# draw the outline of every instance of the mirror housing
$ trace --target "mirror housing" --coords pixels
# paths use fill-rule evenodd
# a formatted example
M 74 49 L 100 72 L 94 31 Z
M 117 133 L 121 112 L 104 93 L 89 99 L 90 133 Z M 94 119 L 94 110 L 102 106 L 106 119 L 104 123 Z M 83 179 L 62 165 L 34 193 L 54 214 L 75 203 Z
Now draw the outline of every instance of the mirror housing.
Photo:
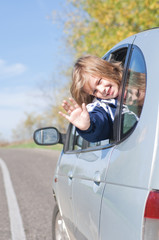
M 62 143 L 63 144 L 65 143 L 66 135 L 67 134 L 63 134 L 59 132 L 56 128 L 52 127 L 44 127 L 46 128 L 41 128 L 36 130 L 33 135 L 34 142 L 39 145 L 54 145 L 58 143 Z

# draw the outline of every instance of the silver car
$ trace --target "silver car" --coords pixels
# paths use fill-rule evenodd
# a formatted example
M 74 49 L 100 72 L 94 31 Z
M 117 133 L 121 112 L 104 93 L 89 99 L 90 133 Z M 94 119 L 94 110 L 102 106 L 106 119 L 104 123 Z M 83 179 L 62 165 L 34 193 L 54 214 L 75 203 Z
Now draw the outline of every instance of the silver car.
M 112 139 L 108 139 L 94 143 L 88 142 L 78 135 L 74 126 L 70 124 L 66 134 L 62 134 L 55 128 L 46 128 L 35 131 L 34 135 L 34 139 L 36 143 L 45 145 L 59 143 L 63 143 L 63 150 L 57 164 L 53 184 L 53 188 L 56 204 L 53 215 L 53 239 L 56 240 L 74 239 L 79 240 L 159 240 L 159 129 L 159 28 L 145 31 L 134 35 L 120 42 L 104 55 L 103 59 L 110 61 L 120 61 L 124 69 L 121 89 L 115 116 L 113 130 Z M 134 77 L 135 75 L 143 77 Z

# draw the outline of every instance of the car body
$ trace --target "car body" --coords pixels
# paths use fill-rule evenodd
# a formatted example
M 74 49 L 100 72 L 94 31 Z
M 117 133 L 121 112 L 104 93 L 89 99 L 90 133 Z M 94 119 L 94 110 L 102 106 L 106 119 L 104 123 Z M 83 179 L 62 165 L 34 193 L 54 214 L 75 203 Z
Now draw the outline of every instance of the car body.
M 61 134 L 56 128 L 51 128 L 41 129 L 35 132 L 34 139 L 39 144 L 50 144 L 60 142 L 64 144 L 63 150 L 58 161 L 53 182 L 53 189 L 57 204 L 54 212 L 53 223 L 55 230 L 54 239 L 99 240 L 155 240 L 159 239 L 159 130 L 159 67 L 158 63 L 159 55 L 159 28 L 145 31 L 134 35 L 120 42 L 104 55 L 103 59 L 109 60 L 121 61 L 124 69 L 121 90 L 115 117 L 113 138 L 94 143 L 90 143 L 81 138 L 76 132 L 76 128 L 70 124 L 66 134 Z M 142 99 L 133 102 L 131 106 L 124 102 L 124 94 L 126 86 L 131 85 L 130 76 L 129 72 L 136 72 L 144 74 L 145 80 L 143 94 L 138 89 L 138 93 Z M 137 117 L 137 122 L 132 122 L 123 114 L 122 109 L 125 104 L 129 105 L 132 111 Z M 54 136 L 54 139 L 41 141 L 37 136 L 43 132 L 47 135 Z M 53 133 L 47 133 L 47 131 L 53 131 Z

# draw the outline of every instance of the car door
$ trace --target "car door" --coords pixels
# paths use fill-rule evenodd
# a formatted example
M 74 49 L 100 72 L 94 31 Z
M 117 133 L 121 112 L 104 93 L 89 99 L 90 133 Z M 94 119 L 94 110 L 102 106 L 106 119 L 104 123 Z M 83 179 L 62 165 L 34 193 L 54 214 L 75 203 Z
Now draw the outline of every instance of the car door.
M 98 239 L 98 232 L 101 200 L 104 188 L 104 181 L 106 174 L 110 157 L 112 150 L 112 146 L 107 146 L 102 152 L 99 146 L 90 147 L 85 151 L 77 154 L 77 159 L 75 171 L 74 173 L 73 190 L 72 194 L 74 207 L 76 216 L 76 231 L 75 233 L 76 239 L 91 239 L 93 240 Z
M 143 126 L 143 117 L 142 112 L 145 98 L 146 84 L 147 71 L 144 57 L 140 48 L 136 46 L 135 41 L 131 48 L 130 54 L 124 74 L 123 90 L 121 95 L 120 102 L 116 115 L 114 126 L 114 141 L 116 141 L 114 149 L 113 149 L 109 163 L 109 168 L 107 172 L 105 189 L 103 195 L 101 211 L 100 230 L 100 240 L 106 240 L 104 239 L 114 240 L 116 239 L 121 240 L 125 239 L 132 240 L 141 239 L 142 234 L 143 216 L 145 200 L 147 195 L 146 187 L 148 186 L 148 174 L 150 167 L 151 151 L 146 151 L 145 146 L 147 126 Z
M 73 177 L 72 194 L 74 209 L 76 216 L 76 228 L 75 233 L 76 239 L 87 240 L 85 239 L 95 240 L 99 239 L 99 223 L 101 211 L 101 203 L 103 194 L 105 187 L 105 181 L 107 174 L 109 163 L 114 147 L 114 142 L 109 139 L 104 141 L 98 142 L 94 144 L 90 142 L 87 147 L 78 153 L 74 153 L 77 159 L 76 162 L 76 166 L 74 170 Z M 104 59 L 118 61 L 122 62 L 123 66 L 128 63 L 128 58 L 130 53 L 131 45 L 129 44 L 124 44 L 107 53 Z

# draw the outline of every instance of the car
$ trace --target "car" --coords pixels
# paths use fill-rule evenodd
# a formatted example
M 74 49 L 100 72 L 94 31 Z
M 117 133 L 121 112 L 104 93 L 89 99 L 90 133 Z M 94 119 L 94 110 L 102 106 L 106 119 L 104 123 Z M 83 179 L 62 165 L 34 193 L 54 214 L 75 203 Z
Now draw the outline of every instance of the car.
M 63 239 L 90 240 L 155 240 L 159 239 L 159 78 L 159 28 L 154 28 L 136 34 L 118 43 L 103 56 L 103 59 L 110 61 L 119 61 L 123 66 L 123 77 L 113 127 L 113 134 L 112 139 L 107 139 L 97 142 L 88 142 L 78 135 L 76 129 L 73 125 L 69 124 L 67 132 L 64 134 L 53 127 L 48 127 L 39 129 L 34 132 L 34 139 L 37 144 L 48 145 L 59 143 L 63 144 L 63 149 L 59 158 L 53 179 L 53 191 L 56 202 L 53 215 L 53 240 Z M 135 77 L 135 87 L 132 89 L 132 77 L 134 73 L 140 74 L 145 77 Z M 129 94 L 125 94 L 125 89 L 129 89 Z M 133 119 L 129 118 L 130 115 L 136 116 Z M 123 113 L 123 108 L 126 109 Z

